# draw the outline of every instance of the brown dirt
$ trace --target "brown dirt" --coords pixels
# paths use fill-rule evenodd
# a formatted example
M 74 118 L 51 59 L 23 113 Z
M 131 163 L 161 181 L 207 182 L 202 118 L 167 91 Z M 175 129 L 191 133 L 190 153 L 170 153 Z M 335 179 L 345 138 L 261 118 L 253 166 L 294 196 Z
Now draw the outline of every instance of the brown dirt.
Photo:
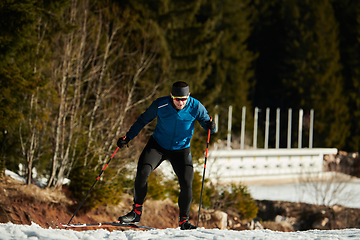
M 58 190 L 42 189 L 34 185 L 28 186 L 22 182 L 15 180 L 6 175 L 0 182 L 0 222 L 3 223 L 11 222 L 17 224 L 23 224 L 30 225 L 32 221 L 45 228 L 63 228 L 59 225 L 68 223 L 70 219 L 78 207 L 78 203 L 74 203 L 70 199 L 66 197 L 65 193 Z M 163 229 L 168 228 L 174 228 L 178 227 L 178 208 L 174 203 L 169 200 L 156 201 L 148 200 L 144 203 L 144 211 L 141 221 L 141 225 Z M 73 219 L 71 223 L 102 222 L 111 222 L 131 210 L 132 204 L 132 198 L 125 194 L 121 203 L 117 206 L 101 206 L 93 210 L 85 211 L 81 208 Z M 195 225 L 197 221 L 196 207 L 195 205 L 190 217 L 190 221 Z M 207 227 L 216 227 L 216 223 L 212 224 L 206 222 Z M 201 221 L 199 226 L 204 226 Z M 80 227 L 75 230 L 83 230 Z

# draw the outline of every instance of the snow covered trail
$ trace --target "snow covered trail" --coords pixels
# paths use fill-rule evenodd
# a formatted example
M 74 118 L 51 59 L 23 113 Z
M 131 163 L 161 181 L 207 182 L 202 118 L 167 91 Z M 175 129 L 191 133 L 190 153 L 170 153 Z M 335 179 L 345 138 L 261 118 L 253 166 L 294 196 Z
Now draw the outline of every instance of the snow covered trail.
M 144 231 L 135 231 L 131 230 L 125 231 L 114 231 L 110 232 L 104 229 L 90 230 L 81 232 L 67 229 L 45 229 L 34 223 L 31 225 L 18 225 L 10 223 L 0 224 L 0 240 L 22 240 L 26 239 L 33 240 L 97 240 L 101 239 L 108 240 L 147 240 L 154 239 L 171 240 L 175 239 L 192 240 L 202 240 L 206 239 L 217 240 L 273 240 L 306 239 L 327 240 L 360 239 L 360 229 L 330 230 L 316 230 L 296 232 L 279 232 L 268 230 L 257 230 L 235 231 L 229 230 L 207 229 L 201 228 L 189 231 L 182 231 L 178 229 L 167 229 Z

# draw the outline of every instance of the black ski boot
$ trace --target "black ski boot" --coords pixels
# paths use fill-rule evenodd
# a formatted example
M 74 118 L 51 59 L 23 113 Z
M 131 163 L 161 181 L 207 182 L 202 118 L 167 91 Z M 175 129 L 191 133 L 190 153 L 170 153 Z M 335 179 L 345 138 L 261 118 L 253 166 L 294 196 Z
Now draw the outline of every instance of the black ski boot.
M 189 217 L 180 217 L 179 220 L 179 225 L 181 230 L 189 230 L 196 229 L 197 227 L 193 225 L 189 222 Z
M 133 210 L 127 214 L 118 218 L 118 222 L 126 224 L 132 223 L 136 223 L 135 224 L 139 222 L 141 217 L 142 211 L 142 205 L 136 204 L 133 205 Z

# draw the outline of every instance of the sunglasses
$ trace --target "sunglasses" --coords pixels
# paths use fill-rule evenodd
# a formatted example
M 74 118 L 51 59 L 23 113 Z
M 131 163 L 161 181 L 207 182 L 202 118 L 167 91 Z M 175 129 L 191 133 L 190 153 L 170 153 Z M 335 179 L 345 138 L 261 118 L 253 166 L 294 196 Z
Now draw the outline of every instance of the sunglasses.
M 187 97 L 175 97 L 171 95 L 172 99 L 174 99 L 176 101 L 186 101 L 188 99 L 188 95 Z

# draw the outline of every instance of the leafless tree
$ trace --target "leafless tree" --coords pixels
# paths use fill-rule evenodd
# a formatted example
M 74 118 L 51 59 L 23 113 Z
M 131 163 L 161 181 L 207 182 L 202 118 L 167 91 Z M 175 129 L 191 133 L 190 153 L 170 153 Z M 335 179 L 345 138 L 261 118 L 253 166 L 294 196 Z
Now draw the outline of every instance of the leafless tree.
M 298 185 L 298 190 L 302 197 L 307 196 L 317 204 L 320 205 L 331 206 L 335 204 L 338 204 L 346 202 L 350 202 L 354 199 L 355 195 L 348 187 L 352 179 L 351 176 L 341 173 L 334 171 L 330 172 L 312 173 L 303 173 Z
M 39 99 L 41 94 L 42 89 L 37 87 L 36 91 L 29 96 L 24 96 L 25 98 L 29 97 L 29 102 L 27 118 L 21 121 L 19 127 L 19 133 L 21 148 L 21 152 L 26 160 L 26 174 L 27 184 L 30 185 L 32 178 L 32 173 L 33 165 L 34 161 L 38 159 L 41 154 L 41 144 L 44 133 L 45 126 L 44 125 L 48 122 L 45 120 L 47 117 L 47 113 L 42 107 L 46 106 L 46 101 Z M 43 22 L 41 17 L 38 18 L 37 39 L 37 44 L 35 52 L 35 56 L 33 66 L 33 71 L 34 75 L 39 77 L 39 73 L 37 63 L 41 44 L 43 43 L 44 38 L 46 30 L 46 23 Z
M 157 55 L 157 46 L 145 32 L 141 39 L 134 40 L 131 35 L 132 30 L 126 15 L 121 20 L 107 19 L 108 15 L 116 15 L 116 9 L 115 5 L 99 8 L 97 18 L 88 15 L 89 11 L 89 1 L 72 1 L 69 16 L 64 16 L 74 27 L 69 33 L 57 36 L 56 40 L 59 54 L 52 65 L 52 83 L 56 88 L 59 98 L 58 110 L 55 118 L 54 131 L 54 149 L 52 159 L 52 167 L 47 187 L 61 187 L 63 178 L 69 174 L 73 165 L 76 161 L 78 156 L 84 156 L 83 166 L 88 167 L 97 157 L 96 168 L 108 160 L 110 151 L 116 144 L 116 139 L 122 131 L 125 116 L 135 107 L 152 97 L 160 85 L 161 80 L 154 80 L 143 93 L 141 97 L 136 96 L 136 92 L 141 89 L 142 76 L 153 65 Z M 80 153 L 76 150 L 79 139 L 86 139 L 86 144 Z

